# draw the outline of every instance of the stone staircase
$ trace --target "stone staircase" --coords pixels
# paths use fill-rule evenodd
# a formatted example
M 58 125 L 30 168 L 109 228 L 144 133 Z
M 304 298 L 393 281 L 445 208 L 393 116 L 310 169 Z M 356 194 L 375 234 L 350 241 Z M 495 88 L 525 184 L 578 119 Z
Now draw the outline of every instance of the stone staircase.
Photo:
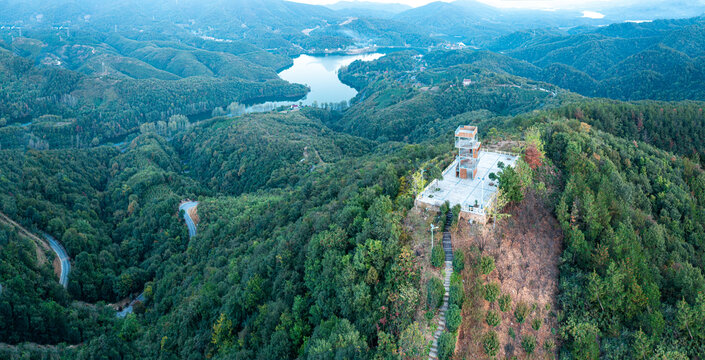
M 445 330 L 445 314 L 449 305 L 449 300 L 450 280 L 453 269 L 452 262 L 453 256 L 450 231 L 444 231 L 442 244 L 445 254 L 445 272 L 444 283 L 445 293 L 443 299 L 443 303 L 440 309 L 440 314 L 438 324 L 438 328 L 434 334 L 434 338 L 429 355 L 429 360 L 437 360 L 438 358 L 437 354 L 438 348 L 438 339 L 443 331 Z M 447 212 L 445 228 L 447 230 L 451 227 L 452 221 L 452 212 Z

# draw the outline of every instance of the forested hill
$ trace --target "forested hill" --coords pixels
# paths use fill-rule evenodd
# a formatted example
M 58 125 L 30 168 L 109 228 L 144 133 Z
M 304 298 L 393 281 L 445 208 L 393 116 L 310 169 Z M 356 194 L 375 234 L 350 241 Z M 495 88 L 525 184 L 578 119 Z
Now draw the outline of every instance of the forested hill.
M 84 150 L 25 151 L 0 149 L 3 187 L 11 191 L 1 197 L 3 211 L 31 228 L 49 231 L 65 244 L 74 264 L 68 289 L 42 286 L 29 289 L 22 284 L 50 281 L 47 275 L 35 279 L 35 269 L 40 268 L 31 256 L 31 244 L 17 244 L 13 235 L 2 230 L 3 265 L 14 270 L 1 273 L 0 317 L 5 325 L 0 333 L 3 342 L 84 343 L 77 348 L 61 348 L 68 357 L 88 358 L 106 351 L 118 358 L 153 358 L 165 354 L 172 358 L 225 356 L 260 357 L 327 357 L 346 352 L 362 358 L 389 351 L 376 346 L 380 338 L 395 337 L 412 323 L 418 302 L 418 271 L 399 229 L 402 215 L 414 202 L 403 180 L 413 168 L 443 153 L 448 146 L 404 146 L 400 144 L 379 144 L 330 131 L 318 119 L 331 113 L 313 109 L 298 113 L 250 115 L 243 119 L 215 119 L 183 132 L 172 144 L 155 134 L 145 134 L 132 141 L 124 154 L 106 147 Z M 121 321 L 99 303 L 87 307 L 70 299 L 113 302 L 144 289 L 147 307 Z M 190 242 L 176 209 L 181 198 L 199 198 L 199 234 Z M 376 328 L 387 307 L 399 310 L 382 329 Z M 251 333 L 245 342 L 235 346 L 239 332 Z M 260 150 L 272 153 L 268 160 L 255 157 Z M 353 305 L 348 300 L 353 293 L 362 298 Z M 256 139 L 267 139 L 252 152 Z M 212 331 L 215 323 L 222 323 L 222 330 Z M 346 338 L 346 344 L 337 343 L 338 335 Z M 404 294 L 404 303 L 394 300 Z
M 627 100 L 653 99 L 666 100 L 705 100 L 703 64 L 705 44 L 705 18 L 699 17 L 679 20 L 657 20 L 652 22 L 615 24 L 589 31 L 570 35 L 566 34 L 523 32 L 515 33 L 498 38 L 489 45 L 489 49 L 536 66 L 540 69 L 535 77 L 587 96 L 599 96 Z M 525 74 L 526 64 L 519 64 L 517 68 L 509 71 L 518 75 Z
M 82 147 L 99 144 L 108 139 L 136 132 L 142 123 L 164 121 L 176 114 L 192 115 L 211 112 L 214 107 L 227 106 L 231 101 L 248 102 L 270 98 L 301 98 L 308 90 L 305 86 L 286 82 L 277 78 L 270 69 L 269 80 L 253 81 L 235 78 L 206 76 L 192 76 L 167 80 L 151 78 L 145 79 L 120 76 L 91 76 L 67 69 L 35 65 L 29 60 L 0 49 L 0 84 L 3 88 L 0 110 L 4 118 L 0 143 L 1 148 L 24 147 L 33 144 L 41 143 L 37 148 Z
M 210 1 L 188 0 L 158 2 L 154 1 L 122 0 L 112 2 L 108 7 L 104 2 L 95 0 L 54 0 L 50 2 L 36 1 L 8 0 L 0 3 L 0 21 L 28 29 L 60 27 L 63 32 L 89 28 L 103 33 L 118 32 L 122 33 L 131 32 L 139 36 L 162 34 L 171 41 L 177 38 L 197 37 L 227 43 L 234 41 L 244 41 L 266 50 L 282 54 L 298 54 L 309 51 L 322 52 L 328 49 L 342 49 L 372 45 L 389 46 L 428 46 L 438 42 L 430 38 L 425 31 L 408 24 L 388 19 L 381 20 L 368 14 L 358 21 L 349 21 L 352 15 L 334 11 L 326 7 L 281 0 L 214 0 Z
M 463 123 L 514 115 L 534 110 L 555 107 L 579 96 L 549 84 L 513 75 L 503 69 L 509 67 L 515 69 L 520 62 L 509 58 L 508 67 L 498 63 L 495 56 L 485 58 L 479 53 L 436 50 L 422 56 L 410 51 L 394 53 L 372 62 L 357 61 L 340 71 L 339 76 L 341 80 L 359 90 L 358 95 L 350 102 L 354 105 L 339 118 L 327 119 L 326 124 L 334 129 L 377 140 L 420 142 L 447 134 L 447 130 Z M 526 63 L 526 76 L 536 67 Z M 471 80 L 471 84 L 463 86 L 463 80 Z

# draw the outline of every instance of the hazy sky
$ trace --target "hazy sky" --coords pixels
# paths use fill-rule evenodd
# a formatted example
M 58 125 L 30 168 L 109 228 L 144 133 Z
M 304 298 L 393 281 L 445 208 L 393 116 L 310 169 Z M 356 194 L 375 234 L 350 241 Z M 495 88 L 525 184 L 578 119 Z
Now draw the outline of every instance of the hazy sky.
M 542 9 L 579 9 L 586 8 L 593 4 L 608 3 L 615 4 L 621 2 L 632 2 L 634 1 L 606 0 L 477 0 L 497 7 L 516 7 Z M 365 0 L 383 3 L 401 3 L 413 6 L 420 6 L 436 0 Z M 291 0 L 294 1 L 318 5 L 335 3 L 341 0 Z M 443 1 L 450 2 L 450 0 L 441 0 Z

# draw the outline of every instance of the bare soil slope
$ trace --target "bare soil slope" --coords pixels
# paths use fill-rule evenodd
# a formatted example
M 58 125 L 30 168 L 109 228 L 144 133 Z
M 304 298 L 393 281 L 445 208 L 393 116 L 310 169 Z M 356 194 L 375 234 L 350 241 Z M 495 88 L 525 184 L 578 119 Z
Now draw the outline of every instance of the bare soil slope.
M 508 358 L 516 355 L 519 359 L 528 357 L 521 345 L 521 338 L 525 335 L 535 336 L 537 340 L 535 355 L 545 355 L 544 343 L 547 341 L 555 343 L 557 339 L 550 329 L 557 328 L 555 316 L 556 304 L 555 300 L 558 290 L 559 260 L 562 250 L 562 233 L 557 221 L 544 202 L 535 195 L 530 192 L 522 203 L 509 209 L 510 218 L 500 221 L 493 231 L 492 224 L 480 229 L 471 229 L 467 223 L 461 224 L 453 238 L 459 240 L 453 244 L 461 249 L 469 249 L 473 246 L 479 248 L 482 255 L 495 258 L 496 269 L 488 275 L 481 275 L 474 271 L 466 272 L 466 292 L 475 292 L 475 296 L 468 297 L 478 307 L 470 308 L 465 317 L 458 347 L 458 354 L 465 355 L 469 358 L 487 358 L 482 347 L 482 337 L 490 328 L 485 321 L 485 315 L 489 309 L 497 311 L 501 314 L 501 324 L 494 328 L 498 335 L 500 345 L 499 358 Z M 501 295 L 509 294 L 512 300 L 510 309 L 504 312 L 500 310 L 497 300 L 491 304 L 483 298 L 482 285 L 491 282 L 500 283 Z M 515 314 L 518 304 L 527 305 L 529 314 L 523 323 L 519 323 Z M 533 319 L 540 319 L 541 323 L 538 331 L 532 328 Z M 480 259 L 478 253 L 475 258 Z

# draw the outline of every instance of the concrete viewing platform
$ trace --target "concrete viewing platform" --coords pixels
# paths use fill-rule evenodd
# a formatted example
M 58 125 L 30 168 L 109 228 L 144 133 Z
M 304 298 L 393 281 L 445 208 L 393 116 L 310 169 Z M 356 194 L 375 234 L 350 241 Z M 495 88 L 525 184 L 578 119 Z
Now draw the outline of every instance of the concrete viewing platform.
M 443 172 L 443 180 L 435 180 L 428 185 L 416 199 L 417 205 L 438 208 L 447 200 L 452 207 L 460 203 L 462 212 L 484 223 L 486 211 L 492 205 L 498 189 L 498 180 L 490 180 L 489 175 L 494 172 L 497 177 L 502 170 L 499 166 L 500 162 L 507 166 L 515 166 L 518 156 L 505 153 L 486 151 L 480 151 L 477 166 L 477 176 L 473 179 L 463 179 L 456 176 L 457 159 L 447 168 Z

